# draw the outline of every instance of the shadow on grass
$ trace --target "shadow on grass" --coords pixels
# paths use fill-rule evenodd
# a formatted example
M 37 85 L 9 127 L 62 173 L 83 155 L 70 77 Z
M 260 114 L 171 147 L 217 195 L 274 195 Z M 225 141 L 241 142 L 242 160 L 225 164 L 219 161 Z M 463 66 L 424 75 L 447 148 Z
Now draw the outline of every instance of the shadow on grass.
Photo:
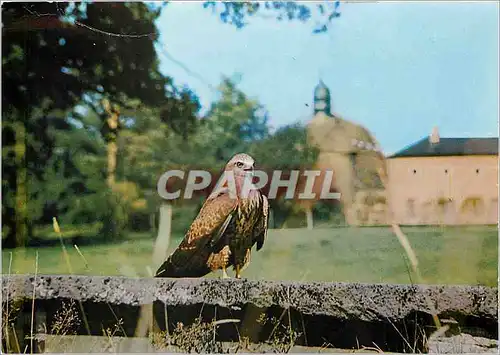
M 149 239 L 154 240 L 155 236 L 151 233 L 145 233 L 127 233 L 122 239 L 108 239 L 98 235 L 93 236 L 83 235 L 76 235 L 69 237 L 64 237 L 63 240 L 64 244 L 83 246 L 108 245 L 112 245 L 123 242 L 133 240 L 135 241 Z M 32 248 L 47 248 L 60 246 L 61 241 L 59 239 L 42 237 L 37 236 L 30 239 L 27 244 L 27 247 Z M 10 250 L 16 248 L 4 248 Z

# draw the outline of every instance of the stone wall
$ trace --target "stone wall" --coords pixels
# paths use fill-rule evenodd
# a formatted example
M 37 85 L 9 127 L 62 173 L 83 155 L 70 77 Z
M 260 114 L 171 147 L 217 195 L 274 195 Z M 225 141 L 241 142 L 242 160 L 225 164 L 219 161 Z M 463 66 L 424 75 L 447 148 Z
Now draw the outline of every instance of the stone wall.
M 266 344 L 277 326 L 261 320 L 278 319 L 299 335 L 295 340 L 295 345 L 304 347 L 331 347 L 339 349 L 359 349 L 376 345 L 382 350 L 396 352 L 428 351 L 426 340 L 436 331 L 433 315 L 437 315 L 443 324 L 453 324 L 455 331 L 486 339 L 498 338 L 497 289 L 478 286 L 440 286 L 339 283 L 310 283 L 266 281 L 202 279 L 170 279 L 37 275 L 17 275 L 4 278 L 2 284 L 2 302 L 21 300 L 21 308 L 15 322 L 16 332 L 25 346 L 31 343 L 23 337 L 30 334 L 31 319 L 35 320 L 34 329 L 39 333 L 51 328 L 62 305 L 70 299 L 78 303 L 77 311 L 84 322 L 77 327 L 77 334 L 91 336 L 103 336 L 103 329 L 113 329 L 121 318 L 120 328 L 127 337 L 136 335 L 146 312 L 150 312 L 153 330 L 174 329 L 179 322 L 187 326 L 198 320 L 209 321 L 219 320 L 214 339 L 226 343 L 238 342 L 243 338 L 254 344 Z M 409 348 L 408 344 L 414 344 L 414 349 Z

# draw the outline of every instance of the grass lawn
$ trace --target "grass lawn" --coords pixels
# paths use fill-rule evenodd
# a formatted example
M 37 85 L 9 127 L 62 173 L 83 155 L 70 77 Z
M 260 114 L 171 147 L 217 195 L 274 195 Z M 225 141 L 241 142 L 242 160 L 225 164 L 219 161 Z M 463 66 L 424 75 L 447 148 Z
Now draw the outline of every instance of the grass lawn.
M 320 281 L 412 283 L 412 276 L 404 252 L 397 239 L 388 228 L 356 228 L 306 229 L 271 229 L 262 251 L 253 252 L 250 266 L 243 272 L 243 276 L 252 279 Z M 421 273 L 426 283 L 439 284 L 464 284 L 496 286 L 497 281 L 498 236 L 496 227 L 469 227 L 403 227 L 418 257 Z M 133 235 L 127 240 L 118 244 L 85 246 L 79 247 L 84 259 L 72 245 L 67 244 L 72 272 L 76 274 L 89 275 L 149 276 L 148 267 L 155 273 L 157 265 L 150 265 L 154 240 L 143 235 Z M 33 273 L 35 269 L 35 252 L 39 254 L 38 273 L 47 274 L 68 274 L 68 269 L 61 247 L 44 247 L 12 250 L 11 273 Z M 2 251 L 2 273 L 8 273 L 11 256 L 11 250 Z M 178 236 L 170 242 L 170 251 L 175 248 L 180 240 Z M 207 277 L 220 277 L 219 273 Z

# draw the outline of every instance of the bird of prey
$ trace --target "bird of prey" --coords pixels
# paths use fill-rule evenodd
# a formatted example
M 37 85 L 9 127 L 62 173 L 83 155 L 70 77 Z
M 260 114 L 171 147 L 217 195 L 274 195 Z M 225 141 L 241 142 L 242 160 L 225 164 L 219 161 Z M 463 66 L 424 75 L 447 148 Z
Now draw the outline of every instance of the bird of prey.
M 234 184 L 229 183 L 231 178 L 228 179 L 228 186 L 214 190 L 205 202 L 178 247 L 159 268 L 154 277 L 202 277 L 211 272 L 222 269 L 222 278 L 228 278 L 226 269 L 232 266 L 236 274 L 236 278 L 241 278 L 241 272 L 249 265 L 251 250 L 256 243 L 256 251 L 262 249 L 267 233 L 269 207 L 267 198 L 251 183 L 254 167 L 254 159 L 249 155 L 241 153 L 232 157 L 226 165 L 225 173 L 230 172 L 234 177 Z

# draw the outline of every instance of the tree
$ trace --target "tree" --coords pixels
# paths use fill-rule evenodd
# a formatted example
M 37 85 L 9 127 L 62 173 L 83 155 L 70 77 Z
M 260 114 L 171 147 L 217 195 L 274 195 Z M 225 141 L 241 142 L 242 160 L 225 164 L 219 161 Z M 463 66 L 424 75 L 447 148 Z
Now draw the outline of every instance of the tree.
M 311 168 L 314 164 L 318 156 L 319 152 L 318 148 L 308 143 L 307 136 L 307 128 L 300 124 L 291 124 L 280 128 L 273 134 L 263 139 L 253 143 L 250 147 L 249 150 L 252 155 L 264 167 L 271 169 L 304 169 Z
M 167 113 L 179 103 L 191 108 L 192 96 L 182 95 L 170 79 L 160 74 L 154 44 L 158 34 L 154 22 L 160 12 L 142 3 L 82 3 L 77 6 L 69 3 L 24 3 L 12 2 L 3 4 L 2 79 L 2 115 L 4 122 L 2 129 L 3 146 L 7 151 L 2 169 L 2 187 L 12 192 L 2 213 L 10 227 L 4 246 L 13 246 L 26 244 L 32 219 L 28 210 L 28 204 L 33 194 L 33 188 L 42 181 L 44 167 L 54 152 L 45 132 L 58 124 L 51 114 L 56 110 L 66 113 L 83 100 L 98 114 L 104 124 L 107 117 L 99 103 L 103 98 L 126 109 L 132 99 L 138 99 L 141 104 L 164 108 Z M 57 120 L 68 121 L 68 115 Z M 166 121 L 174 116 L 164 114 Z M 46 149 L 42 155 L 37 146 Z
M 154 188 L 161 174 L 170 169 L 205 169 L 216 170 L 221 169 L 230 157 L 236 153 L 246 151 L 250 146 L 254 142 L 268 137 L 267 114 L 261 105 L 256 101 L 249 98 L 228 78 L 223 78 L 220 87 L 221 97 L 212 104 L 210 109 L 206 115 L 192 123 L 193 131 L 188 137 L 178 133 L 177 129 L 159 119 L 158 110 L 146 109 L 135 111 L 135 116 L 123 133 L 120 144 L 123 148 L 123 166 L 134 166 L 126 172 L 122 179 L 136 182 L 142 189 L 150 189 Z
M 285 176 L 291 170 L 299 170 L 308 169 L 313 167 L 319 154 L 319 149 L 308 142 L 307 135 L 307 128 L 300 124 L 292 124 L 279 128 L 275 133 L 264 139 L 254 142 L 249 149 L 250 154 L 259 162 L 259 166 L 270 174 L 275 170 L 282 170 Z M 293 200 L 288 200 L 279 198 L 269 200 L 273 212 L 274 222 L 283 223 L 289 215 L 302 211 L 303 205 L 299 204 Z M 305 182 L 300 179 L 298 184 L 302 186 Z
M 246 151 L 251 144 L 268 136 L 267 114 L 263 108 L 258 102 L 247 97 L 232 80 L 223 77 L 220 87 L 220 97 L 214 102 L 206 115 L 191 124 L 195 129 L 187 138 L 170 125 L 163 122 L 155 111 L 149 109 L 138 111 L 129 126 L 124 130 L 119 143 L 123 148 L 122 166 L 129 166 L 135 168 L 126 170 L 123 179 L 136 183 L 145 194 L 149 190 L 155 198 L 149 198 L 149 204 L 148 209 L 151 213 L 156 211 L 161 201 L 156 192 L 156 187 L 159 177 L 167 170 L 179 169 L 185 171 L 192 169 L 199 169 L 208 170 L 216 176 L 222 169 L 229 158 L 236 153 Z M 171 202 L 179 207 L 175 211 L 182 209 L 186 215 L 191 212 L 193 203 L 200 203 L 203 196 L 196 195 L 188 201 L 177 199 Z M 176 220 L 176 229 L 184 222 L 190 223 L 193 219 L 184 217 Z
M 254 2 L 249 1 L 233 2 L 226 2 L 206 1 L 202 4 L 206 9 L 211 9 L 213 13 L 218 14 L 222 22 L 235 26 L 240 29 L 248 25 L 248 18 L 259 16 L 266 18 L 275 19 L 279 21 L 288 20 L 305 22 L 316 18 L 316 23 L 313 32 L 318 33 L 326 32 L 332 20 L 340 16 L 339 10 L 340 0 L 334 1 L 325 1 L 322 3 L 312 5 L 290 1 L 285 2 L 281 1 L 276 1 Z
M 246 96 L 242 91 L 237 88 L 237 84 L 226 77 L 224 77 L 219 87 L 220 97 L 217 101 L 213 103 L 203 120 L 205 124 L 201 127 L 202 133 L 204 131 L 206 139 L 211 140 L 204 143 L 209 147 L 218 161 L 225 162 L 236 153 L 246 151 L 252 142 L 267 137 L 269 133 L 267 124 L 268 118 L 268 114 L 260 103 Z

